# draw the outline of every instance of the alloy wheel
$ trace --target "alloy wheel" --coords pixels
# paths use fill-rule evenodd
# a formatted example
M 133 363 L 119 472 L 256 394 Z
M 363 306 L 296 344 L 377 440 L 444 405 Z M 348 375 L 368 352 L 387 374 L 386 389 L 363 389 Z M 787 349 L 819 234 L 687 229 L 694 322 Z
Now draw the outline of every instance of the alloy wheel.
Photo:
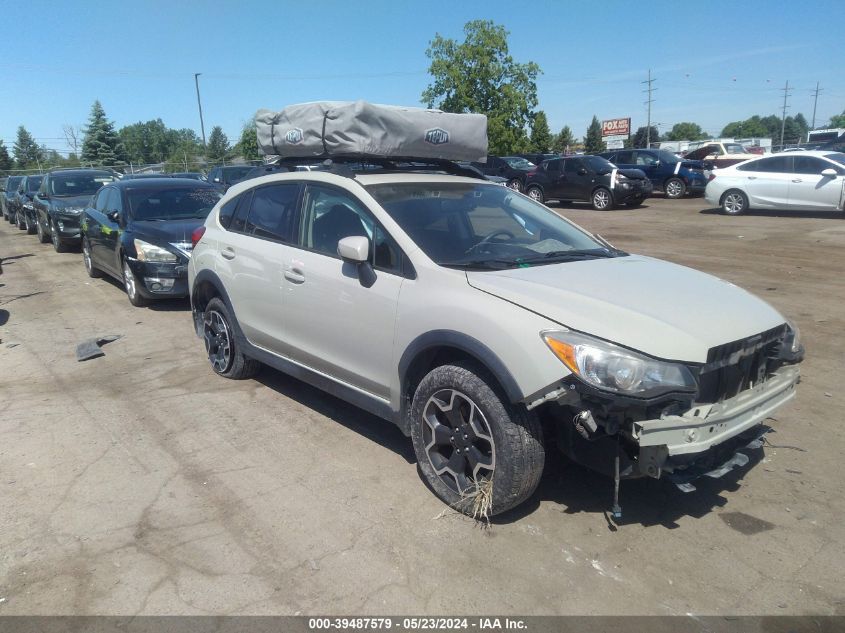
M 540 190 L 535 187 L 531 187 L 533 188 L 528 189 L 527 194 L 529 198 L 538 202 L 542 202 L 542 194 Z
M 223 316 L 218 311 L 207 311 L 204 316 L 203 337 L 209 360 L 216 372 L 223 373 L 227 371 L 231 362 L 231 354 L 232 348 L 230 330 Z
M 59 250 L 61 246 L 60 238 L 57 226 L 54 222 L 51 227 L 51 239 L 54 246 L 57 251 Z
M 131 270 L 127 261 L 124 261 L 123 268 L 124 283 L 127 294 L 131 300 L 135 299 L 137 291 L 135 277 Z
M 430 397 L 423 410 L 423 422 L 422 431 L 426 454 L 435 472 L 448 487 L 459 494 L 466 492 L 476 484 L 492 478 L 495 467 L 495 447 L 491 431 L 483 413 L 467 395 L 454 389 L 442 389 Z
M 682 192 L 682 188 L 681 183 L 675 180 L 671 180 L 666 187 L 666 195 L 671 198 L 675 198 L 680 197 Z
M 593 198 L 593 202 L 596 208 L 601 209 L 605 209 L 609 206 L 610 202 L 610 195 L 606 190 L 600 189 L 594 193 Z
M 87 238 L 83 238 L 82 243 L 82 251 L 84 263 L 86 270 L 90 275 L 93 269 L 89 242 Z
M 743 195 L 738 192 L 731 192 L 725 196 L 723 203 L 723 208 L 726 213 L 733 214 L 741 213 L 744 209 L 745 205 L 745 201 Z
M 522 192 L 522 184 L 519 179 L 515 178 L 507 182 L 507 187 L 518 192 Z

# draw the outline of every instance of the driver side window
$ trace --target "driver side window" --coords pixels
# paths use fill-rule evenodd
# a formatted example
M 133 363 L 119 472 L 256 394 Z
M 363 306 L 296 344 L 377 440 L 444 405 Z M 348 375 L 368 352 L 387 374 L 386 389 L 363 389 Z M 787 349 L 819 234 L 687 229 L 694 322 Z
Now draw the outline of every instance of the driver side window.
M 94 205 L 94 209 L 104 214 L 108 212 L 108 206 L 109 199 L 113 190 L 112 188 L 103 188 L 98 194 Z

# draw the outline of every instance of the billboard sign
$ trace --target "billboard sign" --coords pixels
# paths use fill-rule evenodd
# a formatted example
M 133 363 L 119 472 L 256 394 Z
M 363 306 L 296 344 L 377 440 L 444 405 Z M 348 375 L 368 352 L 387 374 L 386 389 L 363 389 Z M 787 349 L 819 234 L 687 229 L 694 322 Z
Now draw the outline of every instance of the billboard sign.
M 620 139 L 614 140 L 606 140 L 606 150 L 620 149 L 624 148 L 624 140 Z
M 630 124 L 631 120 L 629 116 L 628 118 L 621 118 L 606 120 L 602 121 L 602 137 L 615 136 L 630 136 Z

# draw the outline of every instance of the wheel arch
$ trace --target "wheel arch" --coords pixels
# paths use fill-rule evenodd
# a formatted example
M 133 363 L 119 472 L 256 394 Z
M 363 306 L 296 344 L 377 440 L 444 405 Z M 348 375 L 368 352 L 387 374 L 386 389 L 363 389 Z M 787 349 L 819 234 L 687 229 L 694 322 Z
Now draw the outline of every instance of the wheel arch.
M 410 434 L 408 415 L 413 397 L 417 387 L 427 373 L 436 367 L 456 362 L 467 361 L 478 365 L 488 373 L 496 383 L 493 387 L 501 391 L 512 404 L 518 402 L 525 398 L 515 379 L 499 356 L 483 343 L 465 333 L 449 330 L 434 330 L 421 335 L 412 341 L 403 354 L 398 364 L 400 392 L 399 414 L 396 423 L 406 435 Z

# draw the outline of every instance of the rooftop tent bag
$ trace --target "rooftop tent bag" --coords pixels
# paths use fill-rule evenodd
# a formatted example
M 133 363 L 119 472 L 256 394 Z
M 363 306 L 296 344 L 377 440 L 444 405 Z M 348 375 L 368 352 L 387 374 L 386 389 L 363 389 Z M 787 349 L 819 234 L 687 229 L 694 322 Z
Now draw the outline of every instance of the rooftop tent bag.
M 380 105 L 355 100 L 355 102 L 315 102 L 288 106 L 281 111 L 259 110 L 255 117 L 258 142 L 263 154 L 291 158 L 334 157 L 367 155 L 391 158 L 415 158 L 476 161 L 486 161 L 488 146 L 486 116 L 481 114 L 457 114 L 428 109 Z

